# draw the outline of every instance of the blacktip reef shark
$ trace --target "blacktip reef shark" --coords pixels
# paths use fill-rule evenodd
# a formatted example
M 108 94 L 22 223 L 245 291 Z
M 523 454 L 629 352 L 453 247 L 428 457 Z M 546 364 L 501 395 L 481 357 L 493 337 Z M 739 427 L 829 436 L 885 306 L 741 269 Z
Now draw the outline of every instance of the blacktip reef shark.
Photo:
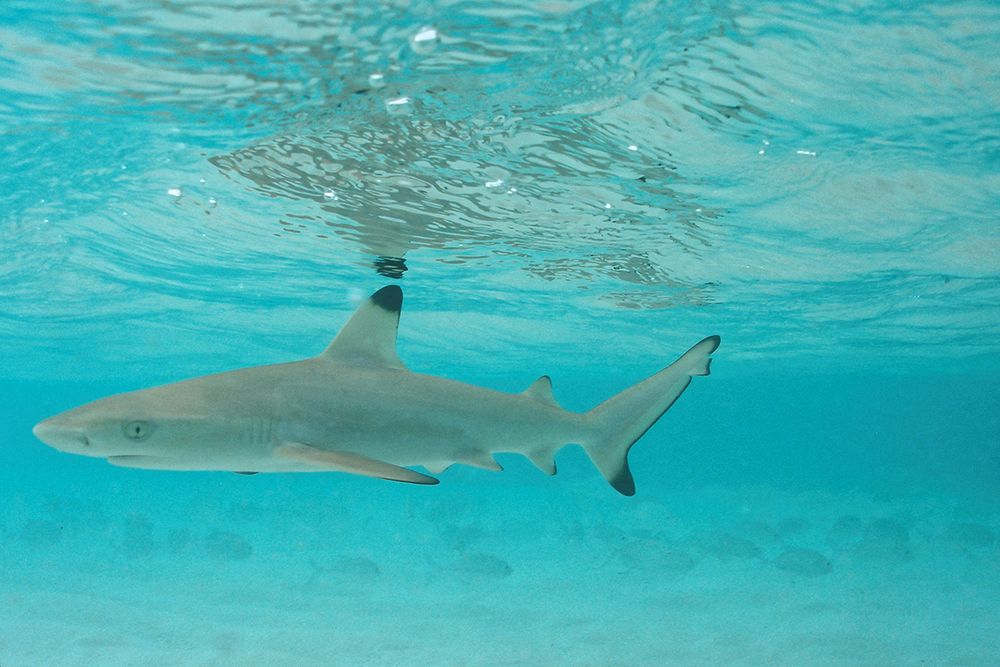
M 396 353 L 396 338 L 403 297 L 400 287 L 391 284 L 377 291 L 360 306 L 322 355 L 300 361 L 246 368 L 107 397 L 59 414 L 37 424 L 32 432 L 45 443 L 64 452 L 102 458 L 115 465 L 134 468 L 173 470 L 223 470 L 243 473 L 336 471 L 417 484 L 438 484 L 438 479 L 410 468 L 418 465 L 435 475 L 456 463 L 500 472 L 494 452 L 521 453 L 547 474 L 556 474 L 555 453 L 568 443 L 580 444 L 610 485 L 623 495 L 634 495 L 635 485 L 626 457 L 632 445 L 665 413 L 696 376 L 709 375 L 710 356 L 721 343 L 717 335 L 703 339 L 666 368 L 582 414 L 564 410 L 554 401 L 549 376 L 542 376 L 520 394 L 509 394 L 407 370 Z

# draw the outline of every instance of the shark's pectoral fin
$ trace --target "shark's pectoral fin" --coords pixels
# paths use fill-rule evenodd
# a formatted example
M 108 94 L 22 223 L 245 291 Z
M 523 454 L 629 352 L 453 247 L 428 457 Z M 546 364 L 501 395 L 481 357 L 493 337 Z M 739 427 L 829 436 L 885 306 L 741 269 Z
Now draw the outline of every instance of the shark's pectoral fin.
M 274 450 L 276 456 L 306 464 L 321 469 L 350 473 L 365 476 L 417 484 L 433 485 L 440 483 L 437 479 L 410 469 L 349 452 L 324 450 L 299 442 L 284 442 Z

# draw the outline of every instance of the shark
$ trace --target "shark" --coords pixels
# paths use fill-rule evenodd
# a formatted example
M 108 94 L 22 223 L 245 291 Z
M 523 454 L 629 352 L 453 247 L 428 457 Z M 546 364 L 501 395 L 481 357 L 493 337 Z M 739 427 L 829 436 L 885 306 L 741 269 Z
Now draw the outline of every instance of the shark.
M 665 368 L 583 413 L 564 410 L 555 400 L 549 375 L 542 375 L 521 393 L 507 393 L 409 370 L 398 357 L 396 343 L 404 293 L 394 283 L 380 289 L 364 300 L 326 349 L 317 356 L 297 361 L 237 369 L 102 398 L 43 420 L 34 426 L 33 434 L 44 443 L 65 453 L 103 458 L 113 465 L 139 469 L 228 471 L 249 474 L 272 472 L 339 472 L 423 485 L 438 484 L 436 476 L 455 463 L 500 472 L 494 453 L 521 453 L 548 475 L 556 474 L 555 454 L 567 444 L 580 445 L 609 484 L 622 495 L 633 496 L 637 487 L 628 463 L 628 451 L 674 403 L 695 376 L 709 376 L 711 357 L 720 344 L 719 336 L 706 337 Z

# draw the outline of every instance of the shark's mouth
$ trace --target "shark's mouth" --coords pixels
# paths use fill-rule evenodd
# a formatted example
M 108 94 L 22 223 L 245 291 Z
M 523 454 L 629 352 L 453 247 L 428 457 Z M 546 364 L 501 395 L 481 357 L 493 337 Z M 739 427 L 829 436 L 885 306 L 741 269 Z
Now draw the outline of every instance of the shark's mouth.
M 160 456 L 136 455 L 114 455 L 105 457 L 107 461 L 116 466 L 133 468 L 150 469 L 168 470 L 189 469 L 190 468 L 179 464 L 178 460 Z

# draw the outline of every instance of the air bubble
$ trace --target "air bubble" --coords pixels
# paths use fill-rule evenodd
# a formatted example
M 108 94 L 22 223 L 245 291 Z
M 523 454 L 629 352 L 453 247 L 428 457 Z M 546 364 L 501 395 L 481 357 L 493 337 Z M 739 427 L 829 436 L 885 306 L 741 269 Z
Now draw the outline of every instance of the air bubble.
M 339 200 L 337 194 L 332 190 L 328 190 L 323 193 L 323 197 L 326 199 L 335 201 Z
M 501 179 L 494 179 L 496 180 L 487 181 L 484 185 L 488 188 L 495 188 L 503 185 L 504 181 Z
M 631 144 L 626 148 L 630 151 L 636 151 L 638 150 L 638 146 L 634 144 Z
M 385 85 L 385 78 L 383 73 L 379 72 L 375 72 L 370 74 L 368 78 L 368 82 L 370 87 L 376 89 L 383 88 Z
M 410 45 L 414 52 L 422 54 L 431 52 L 436 48 L 439 41 L 439 35 L 436 29 L 432 27 L 423 27 L 416 32 L 410 39 Z
M 173 197 L 178 198 L 182 196 L 182 189 L 175 187 L 167 190 L 167 194 Z
M 408 115 L 412 109 L 412 98 L 404 96 L 402 97 L 394 98 L 386 101 L 385 104 L 386 109 L 389 114 L 399 116 Z

